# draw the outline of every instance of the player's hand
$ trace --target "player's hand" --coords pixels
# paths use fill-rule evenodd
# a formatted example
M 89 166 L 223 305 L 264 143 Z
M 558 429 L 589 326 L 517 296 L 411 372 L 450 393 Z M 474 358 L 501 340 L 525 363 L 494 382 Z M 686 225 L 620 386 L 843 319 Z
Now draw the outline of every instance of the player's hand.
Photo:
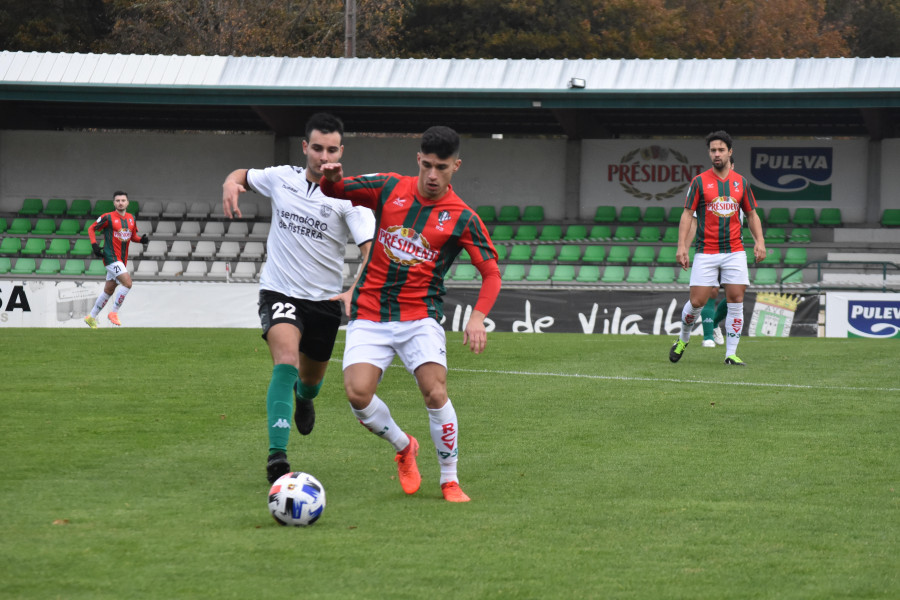
M 149 236 L 147 235 L 142 235 L 140 243 L 146 248 L 149 243 Z
M 348 317 L 350 317 L 350 308 L 352 300 L 353 292 L 353 286 L 351 288 L 329 299 L 333 301 L 339 301 L 343 304 L 344 314 Z
M 688 250 L 679 248 L 676 253 L 676 262 L 683 268 L 681 269 L 687 270 L 690 266 L 690 255 Z
M 325 163 L 320 166 L 324 177 L 333 183 L 340 181 L 343 177 L 342 167 L 341 163 Z
M 94 243 L 90 246 L 92 247 L 92 251 L 95 256 L 99 258 L 102 258 L 103 254 L 101 249 L 98 243 Z
M 762 244 L 756 244 L 754 247 L 754 252 L 755 262 L 759 263 L 763 261 L 767 256 L 767 250 L 764 243 Z
M 478 311 L 473 311 L 465 327 L 463 339 L 463 344 L 468 346 L 472 352 L 479 354 L 484 350 L 486 343 L 486 329 L 484 325 L 484 321 L 485 315 Z
M 234 217 L 241 218 L 242 214 L 238 206 L 238 200 L 239 194 L 246 192 L 246 188 L 240 183 L 227 179 L 223 185 L 223 211 L 226 217 L 230 219 Z

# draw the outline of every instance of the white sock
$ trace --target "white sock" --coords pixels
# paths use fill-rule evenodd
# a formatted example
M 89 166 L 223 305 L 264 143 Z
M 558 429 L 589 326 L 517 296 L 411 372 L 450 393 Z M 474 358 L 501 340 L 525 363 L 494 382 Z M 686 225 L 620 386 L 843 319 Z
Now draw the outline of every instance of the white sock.
M 113 308 L 113 312 L 118 312 L 127 295 L 131 288 L 130 288 L 121 285 L 116 288 L 115 293 L 115 299 Z
M 110 295 L 105 293 L 106 292 L 101 292 L 96 301 L 94 306 L 91 311 L 91 317 L 96 318 L 101 310 L 104 308 L 110 297 Z
M 440 480 L 441 484 L 452 481 L 458 482 L 457 468 L 458 452 L 458 422 L 456 413 L 449 398 L 443 408 L 435 409 L 427 409 L 429 417 L 431 437 L 436 448 L 441 473 Z
M 409 445 L 409 439 L 392 418 L 389 408 L 377 395 L 373 395 L 371 402 L 364 410 L 358 410 L 350 406 L 358 421 L 373 433 L 387 440 L 398 453 Z
M 679 337 L 686 345 L 689 342 L 692 330 L 697 323 L 702 311 L 702 307 L 694 307 L 688 300 L 683 308 L 681 318 L 681 331 Z
M 726 343 L 726 357 L 735 354 L 741 335 L 744 317 L 743 312 L 743 302 L 739 303 L 727 303 L 727 313 L 724 324 Z

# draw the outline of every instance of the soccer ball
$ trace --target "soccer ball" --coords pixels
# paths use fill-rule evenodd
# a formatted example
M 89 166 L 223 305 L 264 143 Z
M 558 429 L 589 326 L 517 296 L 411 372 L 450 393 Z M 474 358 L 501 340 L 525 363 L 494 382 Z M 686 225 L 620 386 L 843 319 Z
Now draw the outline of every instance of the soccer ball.
M 326 502 L 324 487 L 316 478 L 309 474 L 302 472 L 291 472 L 280 477 L 271 487 L 268 496 L 268 507 L 274 519 L 281 525 L 304 526 L 311 525 L 318 520 L 324 510 Z

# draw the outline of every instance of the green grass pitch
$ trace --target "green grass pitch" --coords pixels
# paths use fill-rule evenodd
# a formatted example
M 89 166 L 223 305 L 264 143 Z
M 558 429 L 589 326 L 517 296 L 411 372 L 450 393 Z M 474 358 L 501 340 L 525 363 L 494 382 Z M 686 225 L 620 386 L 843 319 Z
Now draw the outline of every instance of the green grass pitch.
M 343 394 L 340 371 L 341 340 L 317 404 L 317 426 L 308 438 L 292 432 L 289 453 L 294 469 L 313 473 L 326 487 L 328 505 L 320 521 L 310 528 L 280 528 L 267 513 L 265 477 L 265 395 L 272 364 L 264 343 L 253 329 L 83 329 L 4 329 L 0 338 L 0 532 L 0 598 L 186 598 L 482 598 L 759 599 L 897 598 L 900 591 L 900 397 L 896 341 L 744 338 L 739 352 L 748 368 L 724 367 L 724 351 L 691 344 L 679 364 L 668 362 L 669 337 L 490 333 L 486 353 L 476 357 L 461 345 L 461 334 L 448 334 L 449 390 L 460 419 L 460 477 L 471 504 L 443 502 L 424 407 L 411 377 L 398 365 L 389 369 L 379 390 L 400 425 L 421 440 L 422 489 L 413 497 L 404 496 L 396 479 L 392 448 L 356 423 Z

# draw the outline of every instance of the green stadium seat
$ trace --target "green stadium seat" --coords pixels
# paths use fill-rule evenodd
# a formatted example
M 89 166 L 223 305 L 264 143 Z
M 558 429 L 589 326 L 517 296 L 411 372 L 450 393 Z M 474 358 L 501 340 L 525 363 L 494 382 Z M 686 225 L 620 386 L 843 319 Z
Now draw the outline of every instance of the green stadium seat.
M 620 283 L 624 281 L 625 277 L 625 267 L 618 265 L 610 265 L 605 268 L 600 282 L 607 283 Z
M 9 272 L 11 268 L 11 259 L 6 256 L 0 256 L 0 274 L 5 274 Z
M 85 236 L 89 236 L 89 228 L 96 220 L 89 219 L 87 220 L 86 220 L 82 229 L 80 233 L 80 235 Z
M 815 210 L 811 208 L 799 208 L 795 210 L 792 219 L 792 223 L 797 226 L 808 227 L 814 226 L 816 222 Z
M 669 223 L 678 224 L 684 211 L 684 206 L 674 206 L 669 209 L 667 214 L 666 221 Z
M 557 282 L 570 282 L 575 280 L 575 265 L 557 265 L 554 270 L 550 281 Z
M 636 223 L 641 221 L 641 211 L 639 207 L 635 206 L 625 206 L 621 208 L 619 215 L 618 221 L 622 223 Z
M 758 267 L 754 275 L 753 282 L 754 285 L 773 285 L 777 283 L 777 269 L 770 267 Z
M 656 254 L 655 247 L 651 246 L 636 246 L 634 249 L 631 259 L 632 263 L 638 263 L 642 264 L 655 262 Z
M 595 212 L 594 218 L 594 222 L 601 223 L 611 223 L 616 221 L 616 209 L 612 206 L 598 206 Z
M 603 262 L 605 259 L 605 249 L 603 246 L 591 245 L 586 247 L 582 258 L 582 262 Z
M 545 264 L 539 264 L 531 266 L 526 277 L 526 281 L 533 282 L 544 282 L 550 279 L 550 266 Z
M 508 260 L 513 261 L 527 262 L 530 261 L 532 252 L 532 247 L 528 245 L 516 245 L 511 247 Z
M 81 276 L 84 272 L 84 261 L 81 259 L 67 259 L 64 265 L 60 272 L 61 275 L 74 276 Z
M 492 240 L 497 241 L 508 241 L 512 240 L 514 228 L 510 225 L 502 224 L 495 226 L 491 234 Z
M 820 211 L 818 223 L 819 226 L 828 227 L 838 227 L 842 226 L 842 214 L 840 209 L 836 208 L 825 208 Z
M 766 258 L 759 263 L 765 265 L 780 264 L 782 261 L 782 253 L 780 248 L 767 248 L 767 254 Z
M 70 256 L 82 257 L 86 257 L 92 255 L 92 248 L 89 239 L 80 238 L 82 239 L 76 239 L 73 247 L 70 252 Z
M 453 273 L 452 280 L 459 281 L 472 281 L 476 279 L 479 274 L 476 267 L 469 263 L 462 263 L 458 265 Z
M 104 214 L 115 211 L 115 206 L 113 200 L 98 200 L 95 204 L 91 212 L 91 216 L 98 217 Z
M 676 269 L 678 274 L 676 280 L 678 284 L 689 284 L 690 282 L 691 268 L 688 268 L 687 270 L 679 268 Z
M 562 225 L 545 225 L 542 229 L 538 239 L 542 241 L 558 241 L 562 239 Z
M 660 248 L 660 250 L 656 262 L 663 264 L 672 265 L 677 264 L 677 248 L 674 246 L 665 246 Z
M 781 207 L 774 207 L 769 210 L 766 223 L 769 225 L 781 226 L 790 224 L 791 220 L 789 209 Z
M 785 268 L 782 272 L 782 276 L 781 283 L 803 283 L 803 273 L 802 269 L 790 268 Z
M 532 257 L 532 261 L 537 262 L 548 262 L 553 261 L 556 255 L 556 246 L 552 245 L 540 245 L 535 248 L 534 253 Z
M 882 214 L 880 221 L 880 224 L 885 227 L 900 227 L 900 209 L 885 209 Z
M 544 210 L 542 206 L 525 206 L 522 215 L 522 220 L 526 222 L 542 222 L 544 219 Z
M 612 246 L 607 256 L 607 262 L 622 263 L 627 263 L 631 253 L 630 247 L 626 246 Z
M 662 242 L 670 244 L 677 244 L 678 240 L 678 235 L 679 231 L 678 227 L 671 226 L 665 228 L 662 239 Z
M 80 226 L 78 219 L 62 219 L 56 231 L 56 235 L 60 235 L 73 236 L 78 235 Z
M 565 235 L 563 239 L 567 241 L 579 240 L 587 238 L 587 227 L 584 225 L 570 225 L 567 229 Z
M 525 275 L 525 265 L 519 264 L 507 264 L 503 271 L 501 278 L 504 281 L 520 281 L 524 279 Z
M 618 241 L 633 241 L 636 236 L 636 228 L 633 226 L 629 226 L 623 225 L 617 227 L 613 235 L 613 240 Z
M 785 229 L 780 227 L 768 227 L 764 233 L 764 239 L 766 244 L 783 243 L 786 241 L 786 236 Z
M 140 212 L 140 205 L 139 201 L 131 200 L 128 205 L 127 212 L 133 215 L 133 216 L 138 217 Z
M 625 281 L 629 283 L 648 283 L 650 279 L 650 269 L 646 266 L 641 265 L 637 266 L 632 266 L 629 270 L 628 275 Z
M 755 242 L 749 229 L 746 227 L 742 229 L 742 242 L 745 246 L 747 245 L 751 245 Z
M 643 219 L 644 223 L 664 223 L 666 219 L 665 209 L 661 206 L 653 206 L 645 208 Z
M 50 242 L 45 254 L 49 256 L 63 256 L 68 255 L 70 248 L 70 240 L 66 238 L 52 238 Z
M 806 248 L 791 247 L 786 249 L 784 257 L 784 264 L 789 265 L 803 265 L 807 263 L 807 253 Z
M 581 247 L 577 245 L 563 245 L 557 258 L 558 262 L 576 262 L 580 260 L 581 256 Z
M 43 210 L 43 202 L 41 199 L 33 198 L 25 198 L 17 214 L 27 216 L 35 216 L 40 214 Z
M 43 254 L 46 249 L 46 240 L 39 238 L 30 238 L 26 240 L 25 246 L 21 250 L 21 255 L 38 256 Z
M 4 237 L 0 243 L 0 255 L 4 255 L 8 256 L 13 255 L 18 255 L 22 248 L 21 239 L 12 237 Z
M 90 276 L 105 276 L 107 272 L 102 260 L 98 259 L 92 259 L 89 264 L 87 269 L 85 270 L 84 274 Z
M 497 215 L 495 207 L 491 205 L 483 205 L 476 207 L 475 212 L 481 219 L 485 223 L 494 223 L 497 219 Z
M 640 242 L 645 243 L 655 243 L 660 241 L 660 229 L 656 226 L 646 226 L 641 228 L 640 232 L 636 239 Z
M 535 225 L 528 224 L 519 226 L 513 239 L 516 241 L 534 241 L 537 237 L 537 226 Z
M 32 228 L 31 219 L 27 218 L 18 217 L 13 219 L 6 233 L 9 235 L 24 235 L 30 233 Z
M 0 217 L 0 234 L 4 233 L 7 229 L 8 228 L 8 224 L 6 218 L 4 218 Z
M 22 257 L 17 259 L 14 265 L 10 271 L 11 274 L 18 275 L 29 275 L 33 274 L 36 266 L 36 260 L 31 257 Z
M 588 238 L 593 239 L 597 239 L 606 240 L 611 239 L 612 236 L 611 227 L 607 225 L 596 225 L 591 228 Z
M 504 245 L 495 245 L 495 249 L 498 255 L 498 261 L 506 259 L 509 251 L 508 247 Z
M 577 282 L 586 283 L 594 283 L 598 281 L 600 277 L 600 267 L 596 265 L 584 265 L 580 267 L 576 280 Z
M 675 276 L 674 270 L 672 267 L 664 266 L 660 266 L 655 269 L 651 282 L 661 284 L 670 284 L 675 282 Z
M 760 206 L 758 206 L 756 210 L 757 214 L 759 217 L 760 221 L 763 225 L 767 223 L 766 218 L 766 216 L 764 208 Z
M 59 274 L 60 270 L 60 260 L 57 258 L 44 258 L 41 262 L 35 273 L 39 275 L 52 275 Z
M 71 217 L 88 217 L 91 213 L 91 202 L 86 199 L 74 199 L 68 209 L 67 215 Z
M 509 205 L 505 205 L 500 208 L 497 219 L 499 222 L 514 222 L 520 220 L 520 210 L 518 206 Z
M 54 219 L 50 218 L 38 218 L 31 233 L 35 235 L 51 235 L 55 233 L 56 227 Z
M 810 243 L 811 239 L 811 233 L 809 228 L 802 228 L 798 227 L 791 230 L 789 239 L 788 241 L 792 243 Z
M 471 257 L 468 252 L 464 247 L 457 256 L 457 261 L 466 262 L 471 262 Z
M 48 216 L 61 217 L 65 215 L 67 210 L 67 203 L 65 199 L 57 198 L 50 198 L 48 201 L 43 211 L 43 214 Z

